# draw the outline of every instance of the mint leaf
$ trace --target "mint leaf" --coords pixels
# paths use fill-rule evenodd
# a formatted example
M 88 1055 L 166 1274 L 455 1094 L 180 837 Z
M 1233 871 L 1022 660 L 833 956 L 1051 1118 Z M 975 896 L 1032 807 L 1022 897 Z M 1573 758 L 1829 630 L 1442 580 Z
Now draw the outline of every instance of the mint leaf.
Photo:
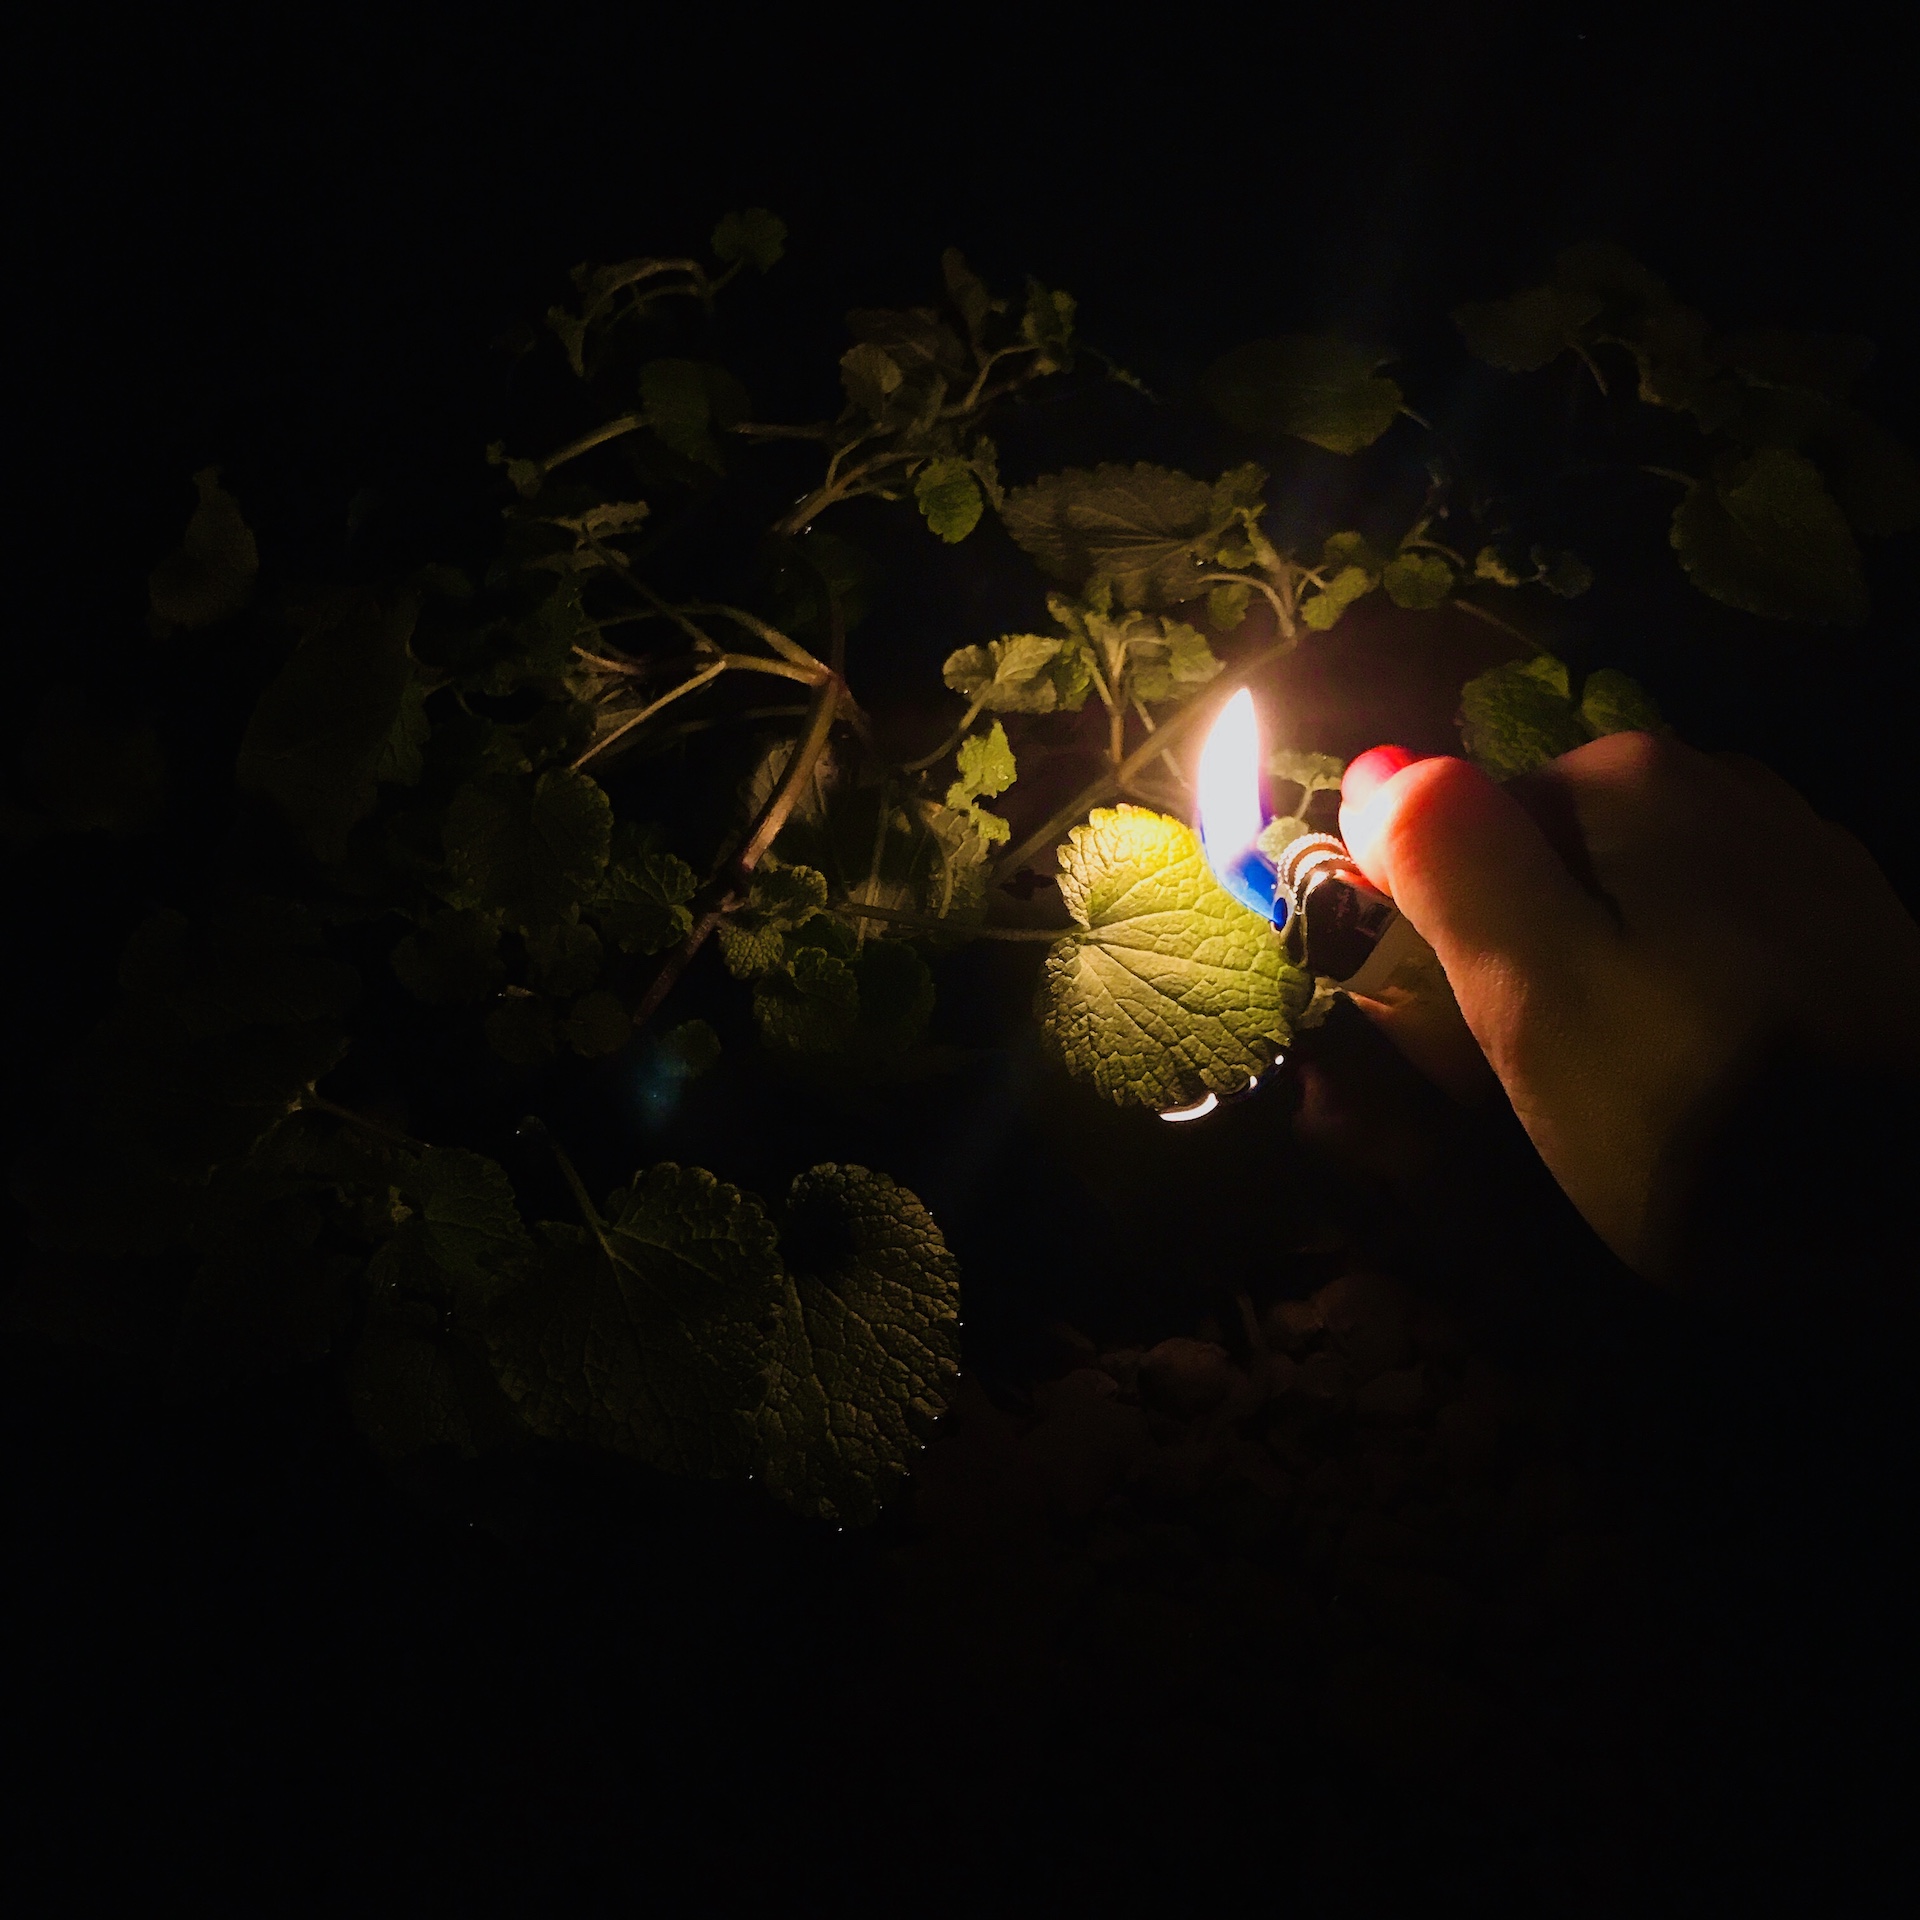
M 1046 1037 L 1072 1073 L 1091 1082 L 1114 1104 L 1169 1108 L 1190 1104 L 1208 1091 L 1236 1091 L 1265 1069 L 1290 1036 L 1290 1015 L 1306 1001 L 1310 979 L 1285 963 L 1270 923 L 1234 902 L 1214 880 L 1196 835 L 1181 822 L 1142 808 L 1098 809 L 1061 850 L 1060 894 L 1081 929 L 1050 948 L 1040 1008 Z
M 1230 634 L 1236 632 L 1245 620 L 1253 590 L 1245 582 L 1232 582 L 1214 587 L 1207 594 L 1208 621 L 1219 633 Z
M 959 1368 L 959 1274 L 938 1228 L 914 1195 L 883 1176 L 852 1166 L 821 1166 L 795 1180 L 781 1214 L 781 1248 L 788 1268 L 778 1332 L 756 1423 L 757 1455 L 769 1490 L 798 1512 L 847 1525 L 868 1525 L 904 1474 L 946 1406 Z
M 1670 538 L 1689 577 L 1700 590 L 1723 603 L 1768 618 L 1824 624 L 1859 625 L 1868 615 L 1868 597 L 1861 556 L 1847 522 L 1811 461 L 1784 449 L 1768 448 L 1717 473 L 1711 483 L 1696 483 L 1674 513 Z
M 1225 422 L 1250 434 L 1288 434 L 1337 453 L 1351 454 L 1373 443 L 1389 428 L 1404 402 L 1400 387 L 1377 371 L 1389 358 L 1332 335 L 1292 335 L 1249 343 L 1227 354 L 1201 378 L 1200 395 Z
M 747 396 L 737 380 L 723 368 L 707 363 L 663 358 L 644 364 L 640 373 L 642 404 L 648 426 L 664 446 L 682 457 L 717 472 L 725 469 L 714 431 L 726 431 L 748 415 Z M 605 538 L 610 529 L 602 525 L 593 529 L 595 537 Z M 644 515 L 645 503 L 635 503 Z
M 1572 701 L 1567 666 L 1549 653 L 1507 664 L 1471 679 L 1463 689 L 1457 719 L 1469 757 L 1495 778 L 1506 779 L 1530 770 L 1599 736 L 1622 731 L 1666 732 L 1665 723 L 1650 696 L 1632 678 L 1614 669 L 1599 669 L 1587 676 L 1578 706 Z
M 1408 551 L 1400 554 L 1381 572 L 1381 583 L 1389 598 L 1399 607 L 1415 610 L 1427 610 L 1443 604 L 1451 595 L 1454 581 L 1453 570 L 1444 558 L 1433 553 Z
M 1009 493 L 1001 514 L 1011 536 L 1048 574 L 1079 587 L 1097 578 L 1110 582 L 1115 595 L 1127 608 L 1182 602 L 1208 592 L 1207 579 L 1194 562 L 1211 556 L 1232 516 L 1207 483 L 1171 469 L 1143 463 L 1066 470 Z
M 1624 673 L 1611 669 L 1600 669 L 1586 676 L 1578 713 L 1584 726 L 1593 737 L 1626 731 L 1667 732 L 1666 724 L 1656 704 L 1643 688 Z
M 499 925 L 490 915 L 471 909 L 451 909 L 430 917 L 394 948 L 391 962 L 396 976 L 411 994 L 429 1004 L 471 1004 L 485 999 L 505 982 L 505 966 L 499 955 Z
M 988 712 L 1048 713 L 1064 705 L 1074 711 L 1084 702 L 1086 687 L 1079 688 L 1079 697 L 1069 703 L 1062 699 L 1059 670 L 1063 655 L 1071 650 L 1072 642 L 1059 636 L 1015 634 L 988 643 L 955 650 L 943 664 L 943 677 L 947 686 Z
M 160 628 L 197 630 L 239 613 L 251 600 L 259 568 L 257 543 L 233 496 L 220 486 L 218 468 L 207 468 L 193 475 L 199 501 L 188 522 L 182 545 L 149 575 L 149 601 L 153 619 Z
M 470 1313 L 478 1311 L 493 1294 L 516 1279 L 533 1252 L 510 1181 L 499 1163 L 466 1149 L 429 1148 L 401 1172 L 398 1188 L 413 1214 L 376 1257 L 374 1277 L 378 1284 L 386 1267 L 417 1249 L 446 1280 L 451 1301 Z
M 887 419 L 892 398 L 901 388 L 904 376 L 900 365 L 880 346 L 864 340 L 848 350 L 840 361 L 843 388 L 851 405 L 877 423 Z
M 615 833 L 607 869 L 584 905 L 607 939 L 627 954 L 653 954 L 677 943 L 691 930 L 691 915 L 686 903 L 695 893 L 698 881 L 690 866 L 673 854 L 655 850 L 650 840 L 625 823 Z
M 1187 699 L 1223 671 L 1224 663 L 1214 655 L 1204 636 L 1192 626 L 1177 620 L 1156 621 L 1157 631 L 1134 631 L 1127 636 L 1128 686 L 1133 697 L 1150 704 Z
M 1457 720 L 1468 757 L 1496 779 L 1508 779 L 1579 747 L 1590 737 L 1568 695 L 1566 666 L 1551 656 L 1541 656 L 1532 662 L 1504 664 L 1473 678 L 1463 687 Z
M 985 508 L 980 487 L 966 461 L 950 458 L 932 461 L 922 468 L 915 482 L 915 499 L 930 530 L 948 544 L 958 543 L 974 530 Z
M 1541 369 L 1578 344 L 1605 304 L 1596 293 L 1551 284 L 1525 291 L 1503 300 L 1465 304 L 1455 309 L 1452 316 L 1470 352 L 1482 361 L 1510 371 L 1525 372 Z
M 724 961 L 736 978 L 752 978 L 781 963 L 787 946 L 785 935 L 804 926 L 825 908 L 829 890 L 825 876 L 816 869 L 802 865 L 767 862 L 754 871 L 746 903 L 723 921 L 718 931 Z
M 799 1054 L 821 1054 L 841 1050 L 853 1037 L 860 1015 L 858 982 L 853 968 L 844 960 L 813 945 L 797 946 L 789 961 L 757 974 L 752 1008 L 764 1042 L 770 1047 Z
M 763 273 L 770 270 L 783 257 L 788 230 L 784 222 L 765 208 L 757 207 L 726 213 L 715 226 L 710 243 L 713 252 L 723 263 L 747 262 Z
M 972 736 L 961 743 L 956 756 L 959 777 L 950 788 L 945 800 L 948 807 L 963 808 L 980 798 L 997 796 L 1013 784 L 1017 773 L 1015 759 L 1002 723 L 995 721 L 990 731 Z
M 1339 791 L 1346 763 L 1336 756 L 1290 748 L 1278 748 L 1269 753 L 1266 770 L 1273 780 L 1298 785 L 1302 789 L 1300 805 L 1303 809 L 1308 798 L 1317 791 Z
M 1360 566 L 1350 565 L 1343 567 L 1329 578 L 1325 587 L 1302 602 L 1301 617 L 1307 625 L 1317 631 L 1326 631 L 1333 627 L 1347 608 L 1373 589 L 1379 576 Z
M 958 249 L 949 247 L 942 254 L 942 274 L 948 294 L 965 325 L 970 339 L 977 345 L 989 314 L 1002 308 L 1002 304 L 993 301 L 984 283 L 971 269 Z
M 1021 336 L 1026 345 L 1037 350 L 1036 364 L 1041 372 L 1069 371 L 1073 363 L 1073 345 L 1076 304 L 1072 296 L 1063 291 L 1047 289 L 1031 278 L 1028 284 L 1028 299 L 1021 323 Z
M 276 801 L 323 862 L 343 859 L 348 830 L 373 809 L 383 767 L 391 778 L 396 768 L 394 749 L 412 672 L 408 646 L 414 616 L 409 605 L 388 611 L 362 595 L 337 600 L 314 624 L 254 708 L 242 737 L 235 774 L 241 787 Z
M 598 1232 L 548 1224 L 534 1270 L 499 1304 L 487 1333 L 497 1377 L 527 1424 L 538 1434 L 631 1455 L 668 1471 L 710 1477 L 745 1473 L 758 1451 L 754 1419 L 783 1304 L 785 1281 L 775 1231 L 760 1202 L 704 1172 L 667 1163 L 645 1171 L 610 1197 Z
M 597 891 L 608 861 L 612 828 L 611 806 L 605 793 L 587 774 L 556 768 L 531 783 L 495 780 L 461 787 L 448 810 L 443 835 L 448 877 L 446 895 L 451 905 L 479 908 L 500 915 L 509 928 L 524 932 L 572 918 L 583 900 Z
M 1012 785 L 1016 777 L 1016 763 L 1002 723 L 996 720 L 988 733 L 977 734 L 963 741 L 957 752 L 958 778 L 951 784 L 945 797 L 946 807 L 971 812 L 977 830 L 989 841 L 999 842 L 1010 837 L 1010 824 L 1001 817 L 985 812 L 975 804 L 980 798 L 996 796 Z

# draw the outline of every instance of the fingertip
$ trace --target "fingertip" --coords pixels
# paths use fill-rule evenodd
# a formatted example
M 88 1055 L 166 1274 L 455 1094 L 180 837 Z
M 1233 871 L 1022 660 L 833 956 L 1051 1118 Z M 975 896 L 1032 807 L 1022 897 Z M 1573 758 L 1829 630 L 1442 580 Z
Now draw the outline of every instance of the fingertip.
M 1342 805 L 1360 808 L 1393 775 L 1422 757 L 1403 747 L 1395 745 L 1381 745 L 1358 756 L 1348 765 L 1343 777 L 1341 791 Z

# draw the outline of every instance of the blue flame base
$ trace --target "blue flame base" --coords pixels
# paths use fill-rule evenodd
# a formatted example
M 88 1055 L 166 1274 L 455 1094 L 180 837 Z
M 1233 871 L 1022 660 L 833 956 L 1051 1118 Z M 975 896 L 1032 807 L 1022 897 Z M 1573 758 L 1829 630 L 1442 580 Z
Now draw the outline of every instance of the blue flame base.
M 1279 894 L 1276 867 L 1255 845 L 1242 850 L 1230 860 L 1217 859 L 1211 848 L 1207 849 L 1209 863 L 1221 887 L 1239 903 L 1268 919 L 1276 929 L 1284 928 L 1289 916 L 1289 903 Z

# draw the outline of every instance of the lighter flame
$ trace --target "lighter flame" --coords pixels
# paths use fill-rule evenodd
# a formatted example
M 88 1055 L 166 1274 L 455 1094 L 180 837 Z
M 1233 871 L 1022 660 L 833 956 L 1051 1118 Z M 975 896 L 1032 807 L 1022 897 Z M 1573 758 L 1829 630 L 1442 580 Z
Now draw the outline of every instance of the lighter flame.
M 1216 871 L 1252 846 L 1264 827 L 1259 781 L 1261 758 L 1258 720 L 1251 691 L 1242 687 L 1226 704 L 1210 731 L 1200 758 L 1198 773 L 1199 819 L 1202 840 Z

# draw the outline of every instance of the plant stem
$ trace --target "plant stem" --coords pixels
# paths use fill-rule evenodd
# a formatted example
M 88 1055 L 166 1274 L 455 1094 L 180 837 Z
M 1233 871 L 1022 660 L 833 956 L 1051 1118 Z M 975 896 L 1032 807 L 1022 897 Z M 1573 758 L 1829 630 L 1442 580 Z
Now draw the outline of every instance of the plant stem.
M 873 920 L 965 938 L 1021 942 L 1051 942 L 1078 931 L 1075 927 L 1034 928 L 972 926 L 901 910 L 885 908 L 861 902 L 835 902 L 831 910 L 856 921 Z
M 614 419 L 566 444 L 543 458 L 538 463 L 543 474 L 550 473 L 558 467 L 601 445 L 645 426 L 644 414 L 633 412 Z
M 322 1112 L 378 1137 L 416 1153 L 427 1150 L 424 1143 L 334 1102 L 308 1089 L 297 1102 L 296 1109 Z
M 575 771 L 603 753 L 615 743 L 671 703 L 709 683 L 727 669 L 725 658 L 704 669 L 651 703 L 599 740 L 590 744 L 571 764 Z
M 844 681 L 834 674 L 821 681 L 810 705 L 807 729 L 790 757 L 786 769 L 741 852 L 737 855 L 720 898 L 698 915 L 686 937 L 661 965 L 633 1012 L 633 1027 L 637 1031 L 658 1009 L 705 942 L 738 902 L 740 891 L 789 818 L 828 743 L 831 728 L 846 691 Z
M 1118 766 L 1096 778 L 1009 851 L 993 868 L 989 882 L 997 884 L 1013 873 L 1091 809 L 1106 800 L 1155 758 L 1163 755 L 1197 725 L 1203 713 L 1210 716 L 1218 710 L 1217 701 L 1195 699 L 1171 716 Z M 1291 636 L 1251 658 L 1217 684 L 1222 696 L 1239 687 L 1265 666 L 1291 652 L 1298 642 Z
M 695 603 L 685 611 L 719 616 L 730 620 L 752 634 L 794 664 L 822 670 L 824 666 L 809 650 L 758 616 L 724 603 Z
M 1464 611 L 1518 639 L 1529 648 L 1536 652 L 1540 651 L 1539 643 L 1505 619 L 1478 605 L 1463 598 L 1456 597 L 1454 604 Z
M 725 430 L 747 438 L 776 439 L 802 439 L 822 441 L 830 437 L 832 430 L 831 423 L 824 422 L 804 425 L 741 422 Z
M 910 774 L 920 773 L 935 765 L 958 746 L 983 709 L 983 701 L 977 700 L 972 703 L 956 728 L 935 750 L 927 755 L 903 765 L 900 771 Z

